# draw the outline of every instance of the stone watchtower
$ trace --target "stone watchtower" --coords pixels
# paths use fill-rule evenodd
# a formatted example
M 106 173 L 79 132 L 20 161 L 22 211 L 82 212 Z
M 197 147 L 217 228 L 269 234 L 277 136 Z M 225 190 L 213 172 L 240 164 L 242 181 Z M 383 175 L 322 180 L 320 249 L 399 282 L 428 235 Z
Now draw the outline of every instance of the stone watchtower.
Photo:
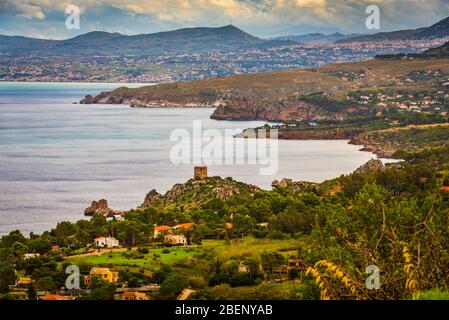
M 206 178 L 207 178 L 207 166 L 196 166 L 194 169 L 194 179 L 197 180 L 202 180 Z

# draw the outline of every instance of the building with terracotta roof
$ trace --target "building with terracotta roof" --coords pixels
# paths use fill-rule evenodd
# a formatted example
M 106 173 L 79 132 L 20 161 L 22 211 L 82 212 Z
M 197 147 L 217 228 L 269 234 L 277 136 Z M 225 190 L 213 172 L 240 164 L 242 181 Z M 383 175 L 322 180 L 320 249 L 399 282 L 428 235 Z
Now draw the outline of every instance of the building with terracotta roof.
M 173 227 L 174 230 L 190 230 L 194 227 L 194 223 L 190 222 L 191 223 L 187 223 L 179 224 Z
M 96 239 L 95 237 L 94 243 L 96 247 L 105 248 L 110 248 L 119 247 L 119 240 L 113 237 L 97 237 Z
M 186 236 L 182 235 L 177 235 L 169 234 L 164 236 L 164 241 L 165 241 L 173 245 L 182 245 L 187 246 L 188 244 L 188 242 Z
M 124 292 L 123 295 L 124 300 L 148 300 L 148 296 L 144 293 L 142 292 Z
M 98 277 L 109 282 L 114 284 L 118 282 L 118 272 L 114 272 L 112 271 L 108 268 L 101 268 L 96 267 L 92 268 L 89 275 L 84 278 L 85 283 L 89 285 L 92 284 L 92 280 L 94 277 Z
M 173 228 L 169 226 L 165 225 L 161 225 L 163 226 L 154 226 L 154 238 L 157 238 L 162 235 L 170 233 L 173 231 Z
M 31 278 L 27 277 L 20 277 L 16 284 L 18 286 L 26 286 L 33 283 L 33 280 Z
M 73 298 L 69 296 L 64 296 L 53 294 L 46 294 L 45 296 L 40 299 L 50 301 L 63 300 L 72 300 Z

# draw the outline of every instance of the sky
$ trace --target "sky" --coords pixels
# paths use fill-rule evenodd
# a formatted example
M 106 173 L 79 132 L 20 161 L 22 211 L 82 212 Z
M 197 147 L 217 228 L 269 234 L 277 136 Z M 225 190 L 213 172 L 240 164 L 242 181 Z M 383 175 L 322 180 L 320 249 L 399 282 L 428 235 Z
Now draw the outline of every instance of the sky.
M 373 4 L 378 6 L 381 12 L 380 29 L 375 32 L 389 31 L 429 26 L 449 16 L 449 0 L 264 0 L 69 0 L 0 0 L 0 34 L 9 35 L 20 35 L 39 38 L 54 39 L 65 39 L 92 31 L 118 32 L 130 35 L 172 30 L 187 27 L 216 27 L 232 24 L 258 37 L 267 38 L 284 35 L 301 34 L 312 32 L 373 33 L 365 27 L 366 7 Z M 66 28 L 66 8 L 70 5 L 76 5 L 80 10 L 80 30 L 70 30 Z

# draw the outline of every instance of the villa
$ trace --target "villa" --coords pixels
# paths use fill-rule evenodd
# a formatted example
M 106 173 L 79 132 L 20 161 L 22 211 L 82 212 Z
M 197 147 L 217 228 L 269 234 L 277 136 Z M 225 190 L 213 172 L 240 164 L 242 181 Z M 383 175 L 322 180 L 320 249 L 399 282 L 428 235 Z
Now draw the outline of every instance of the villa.
M 72 300 L 73 298 L 69 296 L 64 296 L 53 294 L 46 294 L 45 296 L 40 299 L 44 300 L 49 301 L 68 300 Z
M 194 223 L 190 222 L 191 223 L 186 223 L 177 225 L 172 228 L 175 230 L 190 230 L 194 227 Z
M 141 292 L 124 292 L 123 295 L 124 300 L 148 300 L 148 298 L 146 294 Z
M 188 245 L 187 238 L 183 235 L 177 235 L 169 234 L 164 236 L 164 240 L 169 243 L 173 245 L 182 245 L 186 246 Z
M 165 225 L 161 225 L 163 226 L 155 226 L 154 229 L 154 233 L 153 237 L 156 238 L 157 238 L 161 235 L 172 233 L 173 228 L 169 226 Z
M 110 248 L 119 247 L 119 240 L 113 237 L 97 237 L 94 241 L 96 247 L 105 248 Z
M 33 280 L 31 278 L 25 277 L 20 277 L 16 284 L 18 286 L 27 286 L 33 283 Z
M 94 277 L 98 277 L 103 279 L 109 282 L 114 284 L 118 282 L 118 272 L 113 272 L 112 270 L 111 272 L 109 268 L 101 268 L 95 267 L 91 269 L 89 276 L 85 276 L 84 280 L 86 284 L 90 285 L 91 284 Z
M 26 253 L 23 255 L 23 259 L 25 260 L 39 257 L 41 255 L 38 253 Z

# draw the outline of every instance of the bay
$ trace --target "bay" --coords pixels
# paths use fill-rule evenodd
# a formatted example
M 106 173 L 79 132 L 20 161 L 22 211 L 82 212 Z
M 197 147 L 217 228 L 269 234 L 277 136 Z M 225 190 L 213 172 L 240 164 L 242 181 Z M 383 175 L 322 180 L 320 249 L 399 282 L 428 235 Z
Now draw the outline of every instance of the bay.
M 92 200 L 107 199 L 111 208 L 123 210 L 133 208 L 141 204 L 147 192 L 153 188 L 162 193 L 175 184 L 187 181 L 193 174 L 193 164 L 174 165 L 170 160 L 170 150 L 177 143 L 169 139 L 175 129 L 192 130 L 193 121 L 201 121 L 202 129 L 217 129 L 224 133 L 226 129 L 242 129 L 264 125 L 262 121 L 216 121 L 209 118 L 214 109 L 137 109 L 121 105 L 73 105 L 87 94 L 95 94 L 118 87 L 123 84 L 51 83 L 0 83 L 0 235 L 17 229 L 27 234 L 32 231 L 38 234 L 53 227 L 61 220 L 76 221 L 84 218 L 83 212 Z M 370 153 L 359 151 L 360 147 L 351 145 L 346 141 L 281 141 L 279 145 L 278 170 L 276 174 L 265 176 L 259 174 L 260 165 L 209 165 L 209 175 L 227 177 L 269 189 L 273 179 L 290 178 L 298 180 L 319 182 L 349 173 L 375 156 Z

